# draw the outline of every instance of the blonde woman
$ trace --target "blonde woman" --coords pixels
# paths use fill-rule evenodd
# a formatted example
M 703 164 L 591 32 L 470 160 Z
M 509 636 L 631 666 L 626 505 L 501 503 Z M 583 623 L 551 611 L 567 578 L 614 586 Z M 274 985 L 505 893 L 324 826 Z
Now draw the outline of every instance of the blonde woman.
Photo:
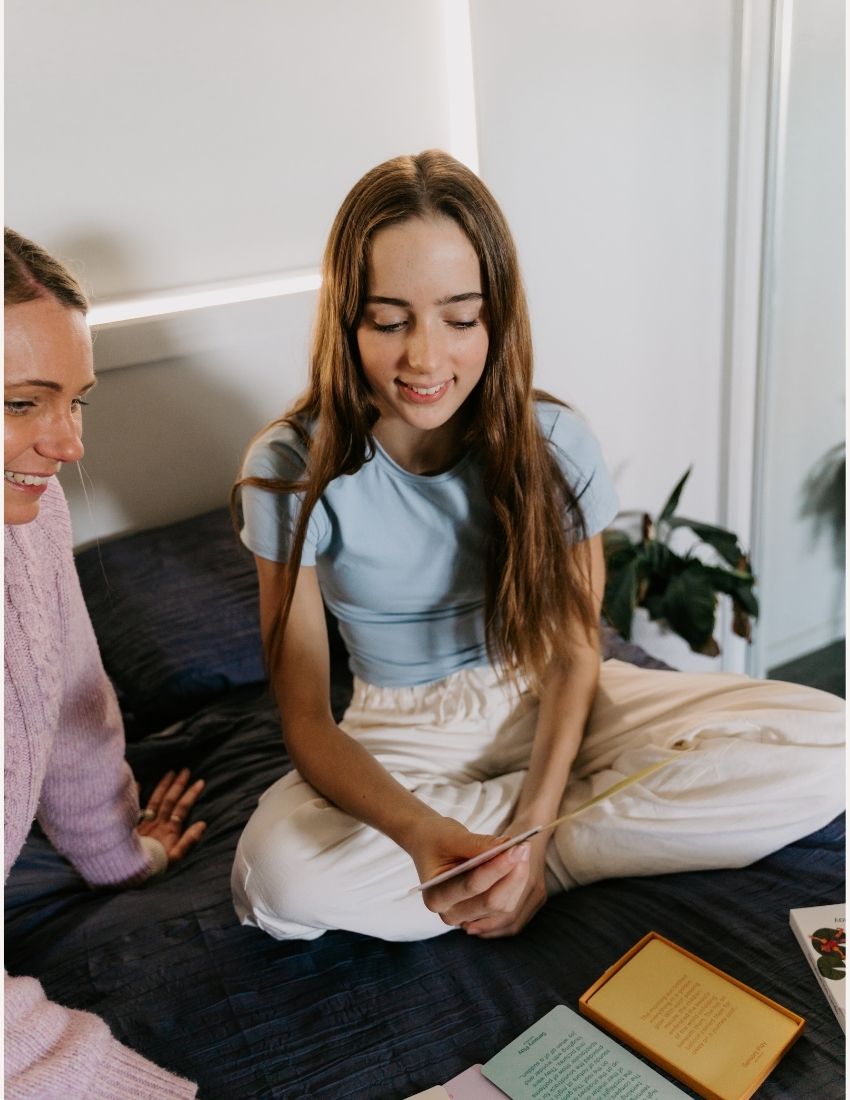
M 76 576 L 67 506 L 56 476 L 63 464 L 81 459 L 82 408 L 94 383 L 91 342 L 86 322 L 87 300 L 73 276 L 41 248 L 8 229 L 5 233 L 5 445 L 4 449 L 5 591 L 5 878 L 9 874 L 35 817 L 55 846 L 93 887 L 136 886 L 180 860 L 202 835 L 204 822 L 184 826 L 204 783 L 190 784 L 188 771 L 164 776 L 141 815 L 133 776 L 124 759 L 123 729 L 117 702 L 104 670 Z M 197 1095 L 195 1085 L 159 1067 L 115 1040 L 103 1020 L 49 1002 L 35 978 L 5 976 L 5 1094 L 6 1098 L 62 1097 L 66 1100 L 183 1100 Z

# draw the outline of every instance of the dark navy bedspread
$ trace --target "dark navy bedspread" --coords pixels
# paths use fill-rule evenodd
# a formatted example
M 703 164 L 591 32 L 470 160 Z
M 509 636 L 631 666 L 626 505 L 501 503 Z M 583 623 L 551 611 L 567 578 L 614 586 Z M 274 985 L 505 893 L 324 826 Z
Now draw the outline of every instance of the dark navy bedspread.
M 53 1000 L 101 1014 L 117 1036 L 154 1060 L 199 1081 L 202 1100 L 317 1097 L 394 1100 L 446 1079 L 492 1054 L 559 1002 L 575 1009 L 582 991 L 648 930 L 654 929 L 807 1017 L 805 1034 L 759 1091 L 760 1098 L 843 1098 L 843 1036 L 788 927 L 789 908 L 839 901 L 843 895 L 843 819 L 747 869 L 602 882 L 551 899 L 519 937 L 480 942 L 456 932 L 423 943 L 389 944 L 353 934 L 332 932 L 311 943 L 282 944 L 236 923 L 228 894 L 229 869 L 237 838 L 259 795 L 287 766 L 274 708 L 260 687 L 250 685 L 206 706 L 168 737 L 149 737 L 129 747 L 130 762 L 145 785 L 169 766 L 186 764 L 209 781 L 202 807 L 210 826 L 203 842 L 180 867 L 145 890 L 93 893 L 35 831 L 8 882 L 6 964 L 11 973 L 37 975 Z

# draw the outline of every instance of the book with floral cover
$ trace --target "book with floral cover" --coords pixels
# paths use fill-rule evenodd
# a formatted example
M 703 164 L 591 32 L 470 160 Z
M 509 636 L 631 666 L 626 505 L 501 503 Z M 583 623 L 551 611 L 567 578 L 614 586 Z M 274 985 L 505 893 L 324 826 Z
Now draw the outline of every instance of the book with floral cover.
M 845 959 L 846 955 L 845 932 L 845 904 L 799 908 L 790 910 L 790 925 L 818 981 L 842 1028 L 846 1033 L 845 1000 Z

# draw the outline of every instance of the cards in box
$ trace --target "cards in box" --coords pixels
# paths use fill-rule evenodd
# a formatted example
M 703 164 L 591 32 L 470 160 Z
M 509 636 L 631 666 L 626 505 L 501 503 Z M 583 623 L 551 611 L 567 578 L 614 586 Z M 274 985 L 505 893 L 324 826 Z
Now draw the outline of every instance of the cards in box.
M 804 1019 L 652 931 L 624 956 L 581 996 L 578 1006 L 585 1015 L 709 1100 L 744 1100 L 752 1095 L 800 1034 Z

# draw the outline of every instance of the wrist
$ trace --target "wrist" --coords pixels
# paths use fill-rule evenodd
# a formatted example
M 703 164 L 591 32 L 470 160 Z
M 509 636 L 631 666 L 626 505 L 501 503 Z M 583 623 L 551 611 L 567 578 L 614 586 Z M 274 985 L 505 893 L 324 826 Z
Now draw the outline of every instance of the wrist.
M 165 848 L 160 841 L 150 836 L 140 836 L 139 840 L 144 850 L 150 869 L 149 874 L 145 881 L 161 875 L 166 871 L 169 863 L 168 856 Z
M 393 826 L 391 831 L 387 830 L 388 835 L 402 848 L 415 858 L 414 853 L 422 844 L 437 823 L 443 820 L 443 816 L 413 796 L 417 805 L 410 808 Z

